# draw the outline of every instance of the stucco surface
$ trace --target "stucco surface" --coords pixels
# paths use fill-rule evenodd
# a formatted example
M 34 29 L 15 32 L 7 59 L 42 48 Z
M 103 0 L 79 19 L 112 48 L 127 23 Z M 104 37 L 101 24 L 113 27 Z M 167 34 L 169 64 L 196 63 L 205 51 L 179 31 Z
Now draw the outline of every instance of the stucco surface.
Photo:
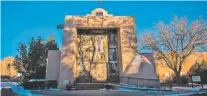
M 123 73 L 123 70 L 125 70 L 126 66 L 130 63 L 132 59 L 135 55 L 135 52 L 137 48 L 136 35 L 135 26 L 135 22 L 134 17 L 130 16 L 113 16 L 109 14 L 104 10 L 97 9 L 99 10 L 97 11 L 96 8 L 93 12 L 92 10 L 92 14 L 88 14 L 87 16 L 73 16 L 67 15 L 65 18 L 65 24 L 63 36 L 63 40 L 61 56 L 61 64 L 65 65 L 63 66 L 68 66 L 67 69 L 68 70 L 70 70 L 75 78 L 76 77 L 78 76 L 78 71 L 75 71 L 80 69 L 75 65 L 77 65 L 76 58 L 77 51 L 76 49 L 75 42 L 77 38 L 77 28 L 95 28 L 93 29 L 100 28 L 117 28 L 118 30 L 118 38 L 120 54 L 119 55 L 119 67 L 120 73 Z M 103 16 L 95 16 L 94 14 L 97 12 L 100 12 L 103 11 Z M 100 71 L 102 67 L 99 67 L 100 69 L 95 68 Z M 60 71 L 62 71 L 67 70 L 65 69 L 64 69 Z M 60 78 L 62 78 L 61 76 L 60 74 Z
M 153 65 L 145 56 L 137 54 L 139 55 L 135 56 L 132 61 L 131 64 L 127 65 L 127 67 L 123 74 L 122 73 L 122 77 L 130 77 L 128 78 L 122 78 L 121 83 L 127 83 L 143 86 L 159 86 L 159 81 L 155 71 L 155 69 Z M 149 58 L 149 55 L 148 56 Z
M 48 53 L 48 59 L 46 69 L 46 79 L 49 80 L 57 80 L 58 82 L 60 70 L 60 60 L 61 52 L 58 50 L 49 50 Z
M 152 61 L 154 65 L 153 58 L 150 57 L 150 60 L 146 59 L 146 57 L 142 56 L 146 62 L 139 63 L 144 67 L 142 69 L 138 69 L 140 68 L 138 64 L 132 65 L 131 64 L 133 60 L 133 59 L 137 54 L 137 43 L 136 30 L 135 20 L 133 16 L 114 16 L 103 9 L 98 8 L 92 11 L 91 14 L 87 14 L 87 16 L 76 16 L 66 15 L 64 25 L 63 40 L 61 54 L 61 58 L 60 73 L 60 77 L 59 81 L 61 82 L 66 79 L 70 80 L 71 82 L 78 76 L 80 71 L 82 70 L 77 61 L 77 54 L 78 54 L 76 46 L 77 34 L 77 29 L 83 28 L 92 29 L 102 29 L 115 28 L 119 31 L 117 31 L 118 41 L 118 50 L 119 74 L 123 74 L 128 66 L 130 70 L 134 70 L 135 73 L 130 73 L 131 71 L 126 72 L 134 75 L 130 75 L 133 76 L 141 78 L 153 79 L 157 80 L 155 68 L 155 66 L 151 64 Z M 107 70 L 106 65 L 98 65 L 96 69 L 95 67 L 96 73 L 94 70 L 94 74 L 97 74 L 97 72 L 101 72 L 101 70 Z M 107 77 L 107 73 L 103 72 L 106 76 L 104 77 L 98 77 L 94 75 L 97 79 L 101 79 Z M 104 16 L 96 16 L 97 11 L 98 12 L 102 12 Z M 136 71 L 140 71 L 137 74 Z M 144 75 L 149 75 L 147 76 Z

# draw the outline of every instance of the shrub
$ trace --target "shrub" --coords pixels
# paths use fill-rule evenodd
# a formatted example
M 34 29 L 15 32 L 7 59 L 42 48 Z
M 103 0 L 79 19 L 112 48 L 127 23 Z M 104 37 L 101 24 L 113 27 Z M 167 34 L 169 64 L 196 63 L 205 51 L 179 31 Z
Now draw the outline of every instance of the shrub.
M 34 82 L 23 82 L 22 87 L 23 85 L 24 89 L 44 89 L 45 87 L 45 82 L 43 81 L 36 81 Z
M 72 87 L 72 85 L 68 84 L 66 86 L 66 90 L 70 91 Z
M 45 81 L 38 81 L 34 83 L 38 84 L 38 89 L 45 89 L 45 84 L 46 86 Z
M 184 75 L 183 74 L 180 78 L 182 84 L 188 84 L 188 77 Z
M 57 88 L 58 85 L 56 80 L 48 80 L 46 83 L 47 88 Z
M 189 76 L 195 75 L 196 76 L 200 76 L 203 83 L 207 84 L 207 75 L 206 77 L 207 71 L 207 62 L 203 61 L 199 64 L 196 64 L 191 67 L 188 73 Z
M 29 82 L 22 82 L 21 86 L 25 87 L 23 88 L 26 89 L 32 89 L 32 84 Z
M 109 90 L 113 88 L 113 85 L 107 84 L 105 85 L 105 89 Z
M 181 84 L 188 84 L 189 78 L 188 80 L 188 76 L 184 75 L 182 75 L 180 76 Z M 177 83 L 177 81 L 176 76 L 173 76 L 173 80 L 172 81 L 173 83 Z

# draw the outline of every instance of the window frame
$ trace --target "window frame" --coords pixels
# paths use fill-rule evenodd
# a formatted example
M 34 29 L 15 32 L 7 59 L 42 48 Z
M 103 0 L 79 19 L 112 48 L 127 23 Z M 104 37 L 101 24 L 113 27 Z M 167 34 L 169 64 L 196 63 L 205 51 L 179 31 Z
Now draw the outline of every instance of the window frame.
M 103 16 L 103 12 L 96 12 L 96 16 Z

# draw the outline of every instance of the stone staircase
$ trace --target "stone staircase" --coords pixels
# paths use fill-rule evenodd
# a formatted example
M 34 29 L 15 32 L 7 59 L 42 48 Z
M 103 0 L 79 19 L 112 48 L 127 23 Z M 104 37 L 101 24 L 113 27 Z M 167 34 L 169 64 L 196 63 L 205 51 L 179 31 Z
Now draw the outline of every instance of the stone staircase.
M 104 88 L 106 83 L 76 83 L 73 87 L 74 90 L 96 90 L 103 89 Z

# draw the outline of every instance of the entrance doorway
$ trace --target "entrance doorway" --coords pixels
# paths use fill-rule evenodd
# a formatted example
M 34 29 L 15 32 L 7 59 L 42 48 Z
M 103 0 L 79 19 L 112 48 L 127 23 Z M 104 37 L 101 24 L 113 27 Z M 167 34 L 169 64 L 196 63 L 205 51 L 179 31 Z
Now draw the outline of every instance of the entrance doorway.
M 81 28 L 77 29 L 77 35 L 78 39 L 76 43 L 76 46 L 79 54 L 75 57 L 77 57 L 77 68 L 76 72 L 79 72 L 79 76 L 84 76 L 85 80 L 87 76 L 83 74 L 84 72 L 90 74 L 89 80 L 83 81 L 84 82 L 90 82 L 94 83 L 101 82 L 108 82 L 115 83 L 119 82 L 119 60 L 118 41 L 117 29 L 87 29 Z

